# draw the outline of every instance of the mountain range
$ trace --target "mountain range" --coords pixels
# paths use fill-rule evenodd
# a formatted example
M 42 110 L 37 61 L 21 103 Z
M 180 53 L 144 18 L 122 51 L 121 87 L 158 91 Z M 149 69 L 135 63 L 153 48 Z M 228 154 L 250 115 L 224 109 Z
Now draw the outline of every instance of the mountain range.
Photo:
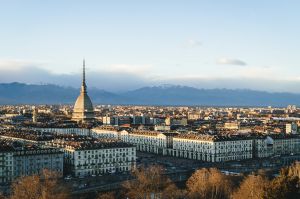
M 120 93 L 116 93 L 94 88 L 89 88 L 88 93 L 94 104 L 109 104 L 132 105 L 165 105 L 212 106 L 286 106 L 290 104 L 300 105 L 300 94 L 288 93 L 273 93 L 269 92 L 244 89 L 201 89 L 185 86 L 164 85 L 162 86 L 145 87 L 138 89 Z M 15 83 L 0 83 L 0 104 L 73 104 L 79 94 L 79 88 L 65 87 L 50 84 L 44 85 L 33 85 L 14 82 Z

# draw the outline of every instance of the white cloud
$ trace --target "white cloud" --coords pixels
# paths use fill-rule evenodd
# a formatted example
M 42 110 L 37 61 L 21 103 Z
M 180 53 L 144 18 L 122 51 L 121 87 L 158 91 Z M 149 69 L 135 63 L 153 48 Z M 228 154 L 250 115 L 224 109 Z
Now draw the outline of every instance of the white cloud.
M 277 67 L 260 67 L 256 66 L 235 68 L 230 67 L 225 71 L 226 75 L 216 74 L 212 75 L 204 74 L 201 76 L 193 75 L 194 73 L 190 75 L 183 73 L 177 76 L 167 76 L 160 73 L 156 75 L 150 71 L 154 68 L 150 65 L 111 64 L 105 69 L 94 71 L 96 70 L 91 69 L 87 71 L 87 83 L 89 88 L 94 87 L 107 90 L 108 91 L 123 91 L 135 89 L 146 86 L 150 86 L 162 84 L 171 84 L 191 86 L 198 88 L 230 88 L 228 89 L 244 88 L 256 90 L 277 91 L 300 92 L 300 77 L 287 75 L 282 75 L 282 71 Z M 81 75 L 79 72 L 74 74 L 56 74 L 44 69 L 32 62 L 14 61 L 0 61 L 0 83 L 17 82 L 36 84 L 44 83 L 48 83 L 79 88 L 81 83 Z
M 0 63 L 0 83 L 4 83 L 17 82 L 33 84 L 55 84 L 65 86 L 80 87 L 81 81 L 81 73 L 61 74 L 57 74 L 45 69 L 40 67 L 34 63 L 30 62 L 12 61 L 5 61 L 1 60 Z M 100 70 L 87 70 L 87 79 L 88 87 L 94 87 L 111 91 L 121 91 L 139 88 L 147 85 L 148 80 L 146 76 L 147 72 L 146 71 L 150 69 L 150 65 L 135 65 L 117 64 L 115 65 L 109 65 L 106 69 Z
M 184 44 L 185 47 L 189 47 L 189 48 L 201 46 L 202 44 L 203 43 L 198 40 L 192 39 L 188 39 Z
M 243 66 L 247 65 L 247 63 L 241 60 L 237 59 L 235 59 L 221 58 L 217 60 L 217 64 L 230 65 L 236 65 Z
M 22 69 L 22 67 L 34 65 L 34 63 L 29 61 L 19 60 L 0 60 L 0 69 L 2 70 L 13 71 Z

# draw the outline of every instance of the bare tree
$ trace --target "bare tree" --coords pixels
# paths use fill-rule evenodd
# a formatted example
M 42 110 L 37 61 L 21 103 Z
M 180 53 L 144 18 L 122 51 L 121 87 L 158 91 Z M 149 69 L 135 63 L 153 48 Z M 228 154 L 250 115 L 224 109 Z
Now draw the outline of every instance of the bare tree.
M 296 162 L 288 168 L 288 176 L 290 176 L 297 177 L 299 181 L 299 188 L 300 186 L 300 162 L 296 161 L 298 162 Z
M 143 168 L 137 169 L 132 172 L 133 177 L 134 175 L 134 180 L 132 180 L 128 181 L 123 184 L 123 188 L 125 189 L 125 194 L 128 198 L 133 199 L 154 199 L 158 198 L 160 199 L 164 191 L 165 195 L 167 193 L 167 189 L 166 188 L 172 183 L 170 179 L 163 175 L 163 168 L 160 166 L 151 166 L 148 168 Z M 175 185 L 173 186 L 168 188 L 171 189 L 175 189 Z
M 189 178 L 187 182 L 187 186 L 188 194 L 190 198 L 204 199 L 208 198 L 215 199 L 225 199 L 230 198 L 230 194 L 232 190 L 232 183 L 228 177 L 223 174 L 218 170 L 213 168 L 209 169 L 204 168 L 197 171 Z
M 260 199 L 264 197 L 265 193 L 265 191 L 269 183 L 269 182 L 265 177 L 258 175 L 257 176 L 253 175 L 248 175 L 241 184 L 239 188 L 233 193 L 232 198 L 235 199 L 245 198 L 246 199 Z
M 30 199 L 36 199 L 40 198 L 40 191 L 41 193 L 40 186 L 40 181 L 39 176 L 35 175 L 31 176 L 29 176 L 21 177 L 15 181 L 12 185 L 12 192 L 11 199 L 27 198 Z
M 0 199 L 5 199 L 6 198 L 0 191 Z
M 116 197 L 114 192 L 109 192 L 107 193 L 100 193 L 97 197 L 97 199 L 115 199 Z
M 59 176 L 57 173 L 47 170 L 43 170 L 43 172 L 39 175 L 34 175 L 30 176 L 22 177 L 16 180 L 12 185 L 12 192 L 11 199 L 18 199 L 22 198 L 35 199 L 68 199 L 69 197 L 69 191 L 64 185 L 60 184 L 58 180 Z
M 178 188 L 174 183 L 170 183 L 162 192 L 161 197 L 163 199 L 178 199 L 185 198 L 186 193 L 184 192 L 186 191 L 182 190 L 178 189 Z
M 266 194 L 265 199 L 287 199 L 285 198 L 292 199 L 296 199 L 300 198 L 300 196 L 299 177 L 294 173 L 297 169 L 294 164 L 293 166 L 281 169 L 280 174 L 278 177 L 274 178 L 267 188 L 266 190 Z

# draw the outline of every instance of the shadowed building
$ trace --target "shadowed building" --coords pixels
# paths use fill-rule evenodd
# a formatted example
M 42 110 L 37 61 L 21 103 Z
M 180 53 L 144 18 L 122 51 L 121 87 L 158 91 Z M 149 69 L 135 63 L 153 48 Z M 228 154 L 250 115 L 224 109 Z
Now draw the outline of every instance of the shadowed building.
M 83 71 L 82 84 L 80 94 L 77 99 L 75 103 L 72 118 L 72 120 L 83 123 L 85 122 L 89 122 L 94 120 L 94 111 L 92 103 L 87 93 L 87 88 L 85 80 L 85 60 L 83 60 Z

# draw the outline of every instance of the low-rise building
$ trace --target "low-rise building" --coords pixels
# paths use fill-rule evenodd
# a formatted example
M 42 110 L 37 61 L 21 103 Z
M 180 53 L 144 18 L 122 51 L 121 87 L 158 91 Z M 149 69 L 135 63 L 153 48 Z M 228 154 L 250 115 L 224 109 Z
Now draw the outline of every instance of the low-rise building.
M 140 151 L 165 155 L 168 154 L 168 150 L 173 147 L 173 136 L 177 135 L 177 133 L 165 133 L 154 131 L 144 131 L 138 130 L 130 132 L 124 130 L 120 132 L 120 139 L 123 141 L 134 145 L 138 151 Z
M 170 131 L 171 130 L 170 126 L 164 125 L 155 125 L 154 128 L 155 131 Z
M 252 159 L 252 140 L 248 138 L 236 136 L 223 136 L 205 135 L 195 134 L 189 133 L 191 134 L 182 134 L 177 136 L 173 138 L 173 148 L 172 155 L 176 157 L 180 157 L 184 158 L 200 160 L 210 162 L 220 162 L 234 160 Z
M 238 130 L 239 128 L 239 124 L 236 120 L 235 122 L 225 122 L 224 125 L 224 129 L 234 130 Z
M 287 123 L 286 126 L 286 133 L 289 134 L 297 134 L 298 132 L 298 127 L 297 123 L 293 122 L 291 123 Z
M 82 128 L 33 128 L 31 129 L 36 130 L 42 132 L 47 132 L 55 134 L 60 134 L 65 135 L 69 134 L 70 135 L 72 134 L 84 136 L 89 136 L 91 132 L 90 129 Z
M 114 140 L 108 139 L 97 139 L 89 137 L 83 137 L 79 139 L 61 139 L 53 140 L 49 145 L 59 148 L 64 152 L 64 160 L 66 172 L 71 174 L 77 177 L 80 176 L 100 175 L 102 174 L 120 172 L 124 172 L 132 170 L 136 165 L 136 148 L 132 145 L 122 142 Z
M 114 118 L 113 117 L 105 116 L 103 117 L 102 118 L 103 125 L 111 125 L 115 124 Z
M 117 128 L 110 126 L 104 126 L 100 127 L 94 128 L 91 130 L 91 136 L 97 138 L 104 138 L 115 139 L 119 139 L 119 133 L 117 129 Z
M 15 150 L 13 155 L 14 167 L 13 173 L 15 178 L 22 176 L 32 175 L 40 173 L 43 169 L 47 169 L 56 172 L 61 175 L 63 174 L 63 154 L 59 149 L 51 148 L 43 148 L 33 145 L 29 146 L 23 147 L 21 149 L 17 149 Z
M 261 136 L 256 138 L 254 141 L 254 156 L 258 158 L 272 157 L 273 156 L 283 155 L 300 154 L 300 136 L 298 135 L 281 135 L 271 134 L 269 135 Z
M 13 178 L 13 147 L 7 142 L 3 140 L 0 140 L 0 184 L 11 182 Z
M 188 113 L 188 120 L 197 120 L 201 118 L 201 114 L 199 113 Z
M 173 118 L 171 121 L 171 125 L 175 125 L 176 127 L 176 125 L 183 126 L 187 126 L 187 118 L 183 118 L 177 119 L 179 118 Z
M 6 183 L 10 182 L 14 179 L 23 176 L 32 175 L 40 173 L 43 169 L 47 169 L 56 172 L 60 175 L 64 174 L 63 173 L 63 153 L 59 149 L 46 147 L 42 147 L 34 144 L 30 144 L 22 142 L 11 140 L 1 139 L 0 142 L 0 183 Z

